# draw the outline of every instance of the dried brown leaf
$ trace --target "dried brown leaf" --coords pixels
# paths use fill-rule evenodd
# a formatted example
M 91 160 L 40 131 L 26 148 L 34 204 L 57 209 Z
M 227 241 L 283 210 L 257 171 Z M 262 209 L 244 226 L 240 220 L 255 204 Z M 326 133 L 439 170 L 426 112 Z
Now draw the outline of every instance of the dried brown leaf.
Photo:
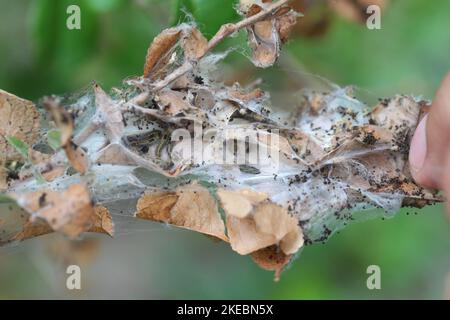
M 136 216 L 139 218 L 168 223 L 172 225 L 210 235 L 225 241 L 228 241 L 225 231 L 225 227 L 218 211 L 216 202 L 207 189 L 197 184 L 190 184 L 177 189 L 175 193 L 169 192 L 160 192 L 156 193 L 152 192 L 143 195 L 139 200 L 137 204 L 137 211 Z
M 163 111 L 173 116 L 183 113 L 194 108 L 189 102 L 187 98 L 187 93 L 167 89 L 163 90 L 156 95 L 155 99 L 158 104 Z
M 276 29 L 275 22 L 274 20 L 267 20 L 258 22 L 248 29 L 249 31 L 249 38 L 250 46 L 252 49 L 252 61 L 256 67 L 266 68 L 272 66 L 276 61 L 280 53 L 280 41 L 278 33 Z
M 185 55 L 187 59 L 195 61 L 199 59 L 204 56 L 204 55 L 208 49 L 208 41 L 203 35 L 197 28 L 193 27 L 187 33 L 183 40 L 183 46 Z
M 114 224 L 111 216 L 108 209 L 107 208 L 103 206 L 98 205 L 94 207 L 94 209 L 95 213 L 93 217 L 93 223 L 92 227 L 88 230 L 89 232 L 104 233 L 109 234 L 112 238 L 114 235 Z
M 154 69 L 156 64 L 171 50 L 178 41 L 180 37 L 181 31 L 179 28 L 175 27 L 174 28 L 164 29 L 159 35 L 155 37 L 152 43 L 148 49 L 144 67 L 144 77 L 148 78 Z
M 219 189 L 217 193 L 222 203 L 224 209 L 227 214 L 239 218 L 245 218 L 253 210 L 253 206 L 260 202 L 268 199 L 268 194 L 260 192 L 256 192 L 250 189 L 245 189 L 234 191 L 223 189 Z
M 266 247 L 273 245 L 276 241 L 272 235 L 260 232 L 257 227 L 255 221 L 251 217 L 243 218 L 238 218 L 231 215 L 227 215 L 226 224 L 228 235 L 232 249 L 242 255 L 246 255 Z
M 229 94 L 232 99 L 235 99 L 245 103 L 265 97 L 265 92 L 262 90 L 258 88 L 255 89 L 249 92 L 244 92 L 235 89 L 229 90 Z
M 63 148 L 65 152 L 70 163 L 74 169 L 82 174 L 86 174 L 88 167 L 88 160 L 86 152 L 80 147 L 71 141 L 66 145 Z
M 82 233 L 89 230 L 92 225 L 93 219 L 95 213 L 87 186 L 80 184 L 73 184 L 65 190 L 61 192 L 44 189 L 38 191 L 16 195 L 14 196 L 18 204 L 32 215 L 33 220 L 38 218 L 42 219 L 48 223 L 52 230 L 60 232 L 72 238 L 76 237 Z
M 247 28 L 249 44 L 252 50 L 252 61 L 255 66 L 265 68 L 272 66 L 279 57 L 281 44 L 286 42 L 290 33 L 297 21 L 297 13 L 288 6 L 282 6 L 275 12 L 273 16 L 265 20 L 259 21 L 255 23 Z M 254 16 L 267 8 L 273 2 L 269 0 L 262 1 L 252 0 L 240 0 L 240 12 L 248 18 Z
M 8 172 L 6 168 L 0 165 L 0 192 L 1 192 L 5 191 L 8 187 L 8 180 L 7 182 L 8 176 Z
M 277 19 L 278 21 L 277 28 L 280 39 L 283 44 L 287 42 L 291 33 L 295 26 L 297 22 L 298 14 L 294 11 L 289 9 L 289 11 L 282 15 Z
M 371 113 L 371 118 L 375 125 L 391 130 L 409 129 L 410 131 L 416 127 L 421 111 L 421 106 L 426 107 L 426 105 L 419 103 L 409 96 L 398 95 L 390 99 L 381 99 L 380 103 L 375 107 Z
M 124 148 L 121 144 L 113 143 L 115 144 L 110 144 L 103 149 L 101 151 L 98 158 L 96 160 L 97 163 L 105 163 L 121 165 L 131 165 L 136 164 L 134 160 L 128 154 L 124 152 Z
M 95 103 L 101 118 L 103 122 L 104 120 L 106 130 L 111 143 L 117 142 L 121 140 L 125 126 L 124 126 L 122 113 L 117 104 L 100 86 L 98 83 L 94 83 L 93 87 L 95 98 Z
M 294 217 L 290 216 L 284 208 L 267 200 L 267 194 L 253 191 L 248 189 L 235 191 L 231 191 L 220 189 L 217 194 L 227 216 L 227 228 L 228 234 L 232 248 L 240 254 L 245 255 L 276 244 L 283 252 L 288 255 L 296 253 L 303 244 L 303 237 L 301 228 L 298 225 L 298 220 Z
M 169 222 L 171 218 L 171 211 L 173 207 L 178 200 L 178 195 L 174 192 L 154 192 L 146 194 L 140 198 L 137 204 L 137 212 L 136 216 L 139 218 L 161 222 Z
M 86 173 L 89 165 L 88 157 L 83 149 L 75 144 L 72 140 L 72 136 L 74 128 L 74 123 L 72 115 L 60 105 L 56 99 L 51 97 L 46 97 L 43 102 L 44 107 L 50 112 L 53 120 L 60 131 L 61 135 L 61 146 L 64 150 L 69 161 L 73 168 L 82 174 Z
M 46 181 L 50 182 L 61 176 L 66 172 L 66 168 L 61 166 L 57 167 L 54 167 L 47 171 L 41 172 L 42 175 Z
M 33 102 L 21 98 L 0 89 L 0 163 L 6 160 L 18 160 L 21 158 L 17 150 L 7 142 L 6 137 L 13 136 L 31 146 L 36 142 L 39 136 L 40 122 L 40 115 Z
M 42 220 L 37 220 L 33 222 L 29 221 L 24 224 L 21 231 L 15 235 L 12 239 L 12 241 L 21 241 L 43 235 L 48 234 L 53 232 L 53 230 L 47 222 Z
M 281 273 L 285 267 L 290 261 L 293 255 L 285 255 L 282 250 L 278 246 L 274 245 L 256 251 L 251 254 L 253 261 L 257 264 L 263 269 L 271 271 L 275 271 L 274 279 L 277 281 L 279 280 Z

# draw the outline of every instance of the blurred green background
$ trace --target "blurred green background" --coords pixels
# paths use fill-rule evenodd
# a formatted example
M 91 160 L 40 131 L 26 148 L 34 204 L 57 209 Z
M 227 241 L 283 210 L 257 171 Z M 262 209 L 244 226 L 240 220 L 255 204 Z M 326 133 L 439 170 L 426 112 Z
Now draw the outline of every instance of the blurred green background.
M 99 236 L 71 244 L 56 234 L 27 241 L 17 246 L 0 249 L 0 298 L 225 298 L 250 298 L 322 299 L 445 298 L 450 268 L 450 236 L 448 222 L 442 205 L 419 210 L 403 209 L 394 219 L 376 220 L 352 225 L 332 237 L 326 244 L 309 246 L 283 275 L 279 283 L 272 282 L 272 274 L 258 268 L 249 258 L 237 255 L 225 244 L 213 242 L 198 234 L 167 228 L 148 222 L 139 222 L 119 231 L 114 240 Z M 223 23 L 239 19 L 233 8 L 237 1 L 225 0 L 16 0 L 0 0 L 0 88 L 22 97 L 34 100 L 44 95 L 78 91 L 95 79 L 107 88 L 120 84 L 124 77 L 141 74 L 146 50 L 152 38 L 167 26 L 194 18 L 205 35 L 210 37 Z M 410 93 L 431 99 L 442 78 L 450 68 L 450 1 L 392 0 L 382 15 L 382 30 L 372 30 L 334 14 L 329 17 L 327 32 L 319 37 L 307 37 L 296 31 L 285 49 L 279 64 L 270 70 L 256 72 L 246 58 L 245 35 L 241 34 L 221 47 L 233 45 L 237 49 L 223 64 L 228 78 L 247 82 L 260 75 L 274 94 L 300 89 L 302 84 L 317 80 L 319 75 L 341 86 L 352 84 L 374 97 L 384 97 L 397 93 Z M 83 288 L 80 292 L 69 292 L 65 286 L 65 267 L 73 261 L 82 264 Z M 366 286 L 366 268 L 370 265 L 380 265 L 382 275 L 382 290 L 368 290 Z M 81 7 L 81 30 L 67 30 L 66 25 L 66 7 L 75 3 Z

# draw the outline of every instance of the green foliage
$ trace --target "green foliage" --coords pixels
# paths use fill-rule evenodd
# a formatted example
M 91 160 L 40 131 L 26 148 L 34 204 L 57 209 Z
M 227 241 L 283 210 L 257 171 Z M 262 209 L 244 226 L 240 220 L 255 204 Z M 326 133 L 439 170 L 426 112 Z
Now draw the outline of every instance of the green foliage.
M 12 198 L 5 194 L 0 194 L 0 204 L 11 203 L 15 202 L 14 201 Z
M 109 11 L 115 10 L 121 7 L 126 2 L 123 0 L 86 0 L 86 5 L 93 11 L 99 13 L 105 13 Z
M 61 144 L 61 134 L 59 130 L 50 130 L 47 134 L 47 141 L 50 147 L 55 151 L 59 149 Z
M 19 139 L 13 136 L 8 136 L 10 137 L 6 137 L 6 139 L 10 145 L 14 147 L 19 153 L 25 161 L 26 164 L 32 167 L 33 174 L 39 184 L 45 183 L 45 180 L 39 171 L 34 167 L 29 158 L 28 152 L 29 148 L 29 147 L 26 143 Z
M 29 148 L 27 144 L 21 140 L 13 136 L 8 136 L 10 137 L 6 137 L 6 139 L 10 145 L 14 147 L 19 154 L 25 159 L 23 160 L 28 160 L 28 148 Z

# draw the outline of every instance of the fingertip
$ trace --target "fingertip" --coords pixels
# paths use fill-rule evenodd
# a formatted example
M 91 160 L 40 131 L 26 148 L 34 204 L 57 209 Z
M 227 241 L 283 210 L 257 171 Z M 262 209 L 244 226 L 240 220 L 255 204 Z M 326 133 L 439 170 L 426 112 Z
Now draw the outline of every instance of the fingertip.
M 425 162 L 427 150 L 426 124 L 428 116 L 429 115 L 425 115 L 421 120 L 418 125 L 412 138 L 409 153 L 409 160 L 410 170 L 413 177 L 420 185 L 423 179 L 421 172 Z

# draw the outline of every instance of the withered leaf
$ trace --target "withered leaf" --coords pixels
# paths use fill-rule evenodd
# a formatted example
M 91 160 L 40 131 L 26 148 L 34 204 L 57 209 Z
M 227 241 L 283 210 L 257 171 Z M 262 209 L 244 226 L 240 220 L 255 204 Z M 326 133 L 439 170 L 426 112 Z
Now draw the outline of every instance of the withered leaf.
M 187 98 L 187 94 L 182 92 L 168 89 L 167 90 L 163 90 L 156 95 L 155 99 L 158 104 L 163 111 L 173 116 L 185 112 L 190 109 L 193 109 L 193 106 L 189 102 Z
M 86 173 L 89 165 L 88 158 L 84 150 L 72 141 L 72 136 L 74 128 L 74 123 L 72 115 L 60 105 L 56 99 L 51 97 L 46 97 L 43 101 L 44 106 L 51 114 L 53 119 L 61 134 L 61 146 L 64 150 L 69 161 L 73 168 L 82 174 Z
M 155 37 L 152 43 L 148 49 L 144 67 L 144 77 L 149 77 L 149 76 L 160 59 L 166 55 L 178 41 L 181 33 L 180 29 L 176 27 L 173 28 L 165 29 L 159 35 Z
M 286 255 L 277 245 L 274 245 L 258 250 L 252 253 L 251 256 L 254 262 L 259 265 L 263 269 L 271 271 L 275 271 L 274 280 L 277 281 L 279 280 L 281 273 L 286 265 L 291 261 L 292 255 Z
M 255 66 L 265 68 L 272 66 L 279 57 L 281 44 L 286 42 L 291 31 L 297 20 L 297 13 L 288 6 L 284 6 L 279 8 L 273 17 L 255 23 L 251 26 L 247 28 L 249 44 L 252 50 L 252 61 Z M 264 10 L 273 1 L 240 0 L 240 12 L 248 18 Z
M 86 173 L 88 166 L 88 159 L 86 154 L 84 150 L 71 141 L 66 145 L 62 147 L 65 151 L 68 159 L 74 169 L 82 174 Z
M 53 230 L 47 222 L 43 220 L 37 220 L 33 222 L 29 221 L 24 224 L 21 231 L 15 235 L 12 239 L 12 241 L 21 241 L 43 235 L 48 234 L 53 232 Z
M 150 192 L 145 194 L 138 200 L 136 216 L 139 218 L 168 223 L 172 225 L 213 236 L 225 241 L 228 241 L 225 231 L 225 227 L 218 211 L 216 202 L 207 189 L 196 183 L 180 187 L 174 192 Z
M 64 191 L 60 192 L 44 189 L 37 191 L 17 195 L 13 195 L 19 205 L 31 214 L 33 220 L 39 218 L 48 223 L 52 230 L 60 232 L 72 238 L 79 236 L 83 232 L 89 230 L 92 225 L 95 212 L 92 203 L 87 187 L 81 184 L 73 184 Z M 28 236 L 34 232 L 34 226 L 30 225 L 31 231 L 27 231 L 26 235 Z M 41 227 L 38 232 L 41 232 Z
M 264 21 L 259 21 L 249 28 L 249 41 L 253 52 L 252 55 L 252 61 L 256 67 L 266 68 L 272 66 L 278 58 L 280 53 L 280 41 L 278 32 L 275 25 L 275 20 L 266 20 Z
M 287 42 L 291 33 L 297 22 L 298 15 L 295 11 L 288 8 L 289 10 L 278 18 L 277 28 L 280 38 L 280 39 L 283 44 Z
M 106 163 L 122 165 L 131 165 L 136 163 L 128 154 L 124 153 L 123 149 L 124 147 L 120 144 L 114 143 L 110 144 L 103 149 L 101 151 L 98 158 L 95 161 L 98 163 Z
M 370 115 L 373 122 L 378 126 L 393 130 L 394 128 L 398 128 L 398 130 L 405 129 L 409 130 L 411 135 L 413 133 L 411 129 L 415 128 L 421 110 L 422 104 L 418 106 L 418 102 L 411 97 L 407 96 L 398 95 L 390 99 L 382 99 L 380 103 L 374 108 Z
M 249 190 L 230 191 L 224 190 L 219 190 L 218 195 L 227 216 L 227 229 L 232 249 L 239 253 L 245 255 L 273 245 L 278 245 L 283 252 L 288 255 L 296 253 L 303 244 L 303 237 L 301 229 L 296 218 L 289 215 L 285 209 L 278 205 L 267 201 L 267 195 Z
M 95 98 L 95 103 L 102 121 L 104 121 L 106 130 L 111 143 L 119 142 L 123 134 L 124 127 L 123 118 L 122 114 L 115 101 L 101 88 L 99 84 L 94 83 L 93 87 Z
M 66 168 L 61 166 L 56 167 L 52 168 L 51 169 L 47 171 L 41 172 L 42 175 L 46 181 L 50 182 L 61 176 L 66 172 Z
M 27 145 L 32 146 L 37 140 L 39 136 L 40 124 L 40 115 L 33 102 L 21 98 L 0 89 L 0 163 L 6 160 L 18 160 L 21 158 L 18 152 L 7 142 L 6 137 L 12 136 L 26 143 Z
M 161 222 L 166 222 L 170 221 L 171 217 L 171 211 L 173 207 L 178 200 L 178 195 L 174 192 L 152 192 L 146 194 L 140 198 L 137 204 L 137 212 L 136 216 L 140 218 Z
M 93 217 L 93 223 L 92 227 L 88 230 L 89 232 L 104 233 L 105 233 L 111 236 L 111 237 L 114 236 L 114 224 L 111 216 L 108 209 L 107 208 L 103 206 L 98 205 L 94 207 L 94 209 L 95 213 Z
M 50 225 L 47 220 L 48 219 L 37 218 L 37 216 L 31 213 L 26 222 L 21 226 L 21 230 L 17 233 L 11 237 L 10 241 L 21 241 L 32 238 L 51 233 L 55 231 Z M 95 213 L 92 219 L 92 226 L 85 232 L 104 233 L 113 236 L 114 234 L 114 224 L 108 210 L 102 206 L 96 206 L 94 209 Z
M 187 59 L 195 61 L 204 56 L 208 48 L 208 41 L 203 35 L 197 28 L 193 27 L 187 33 L 183 40 L 183 46 L 185 55 Z
M 1 192 L 5 191 L 8 187 L 8 182 L 7 180 L 8 176 L 8 172 L 6 168 L 0 165 L 0 192 Z
M 227 214 L 240 218 L 244 218 L 253 210 L 253 206 L 260 202 L 268 199 L 268 195 L 264 193 L 260 192 L 256 192 L 250 189 L 245 189 L 234 191 L 223 189 L 219 189 L 217 193 L 222 203 L 224 209 Z
M 231 98 L 238 100 L 245 103 L 265 97 L 265 92 L 258 88 L 248 92 L 243 92 L 239 90 L 233 89 L 234 90 L 229 90 L 229 94 Z

